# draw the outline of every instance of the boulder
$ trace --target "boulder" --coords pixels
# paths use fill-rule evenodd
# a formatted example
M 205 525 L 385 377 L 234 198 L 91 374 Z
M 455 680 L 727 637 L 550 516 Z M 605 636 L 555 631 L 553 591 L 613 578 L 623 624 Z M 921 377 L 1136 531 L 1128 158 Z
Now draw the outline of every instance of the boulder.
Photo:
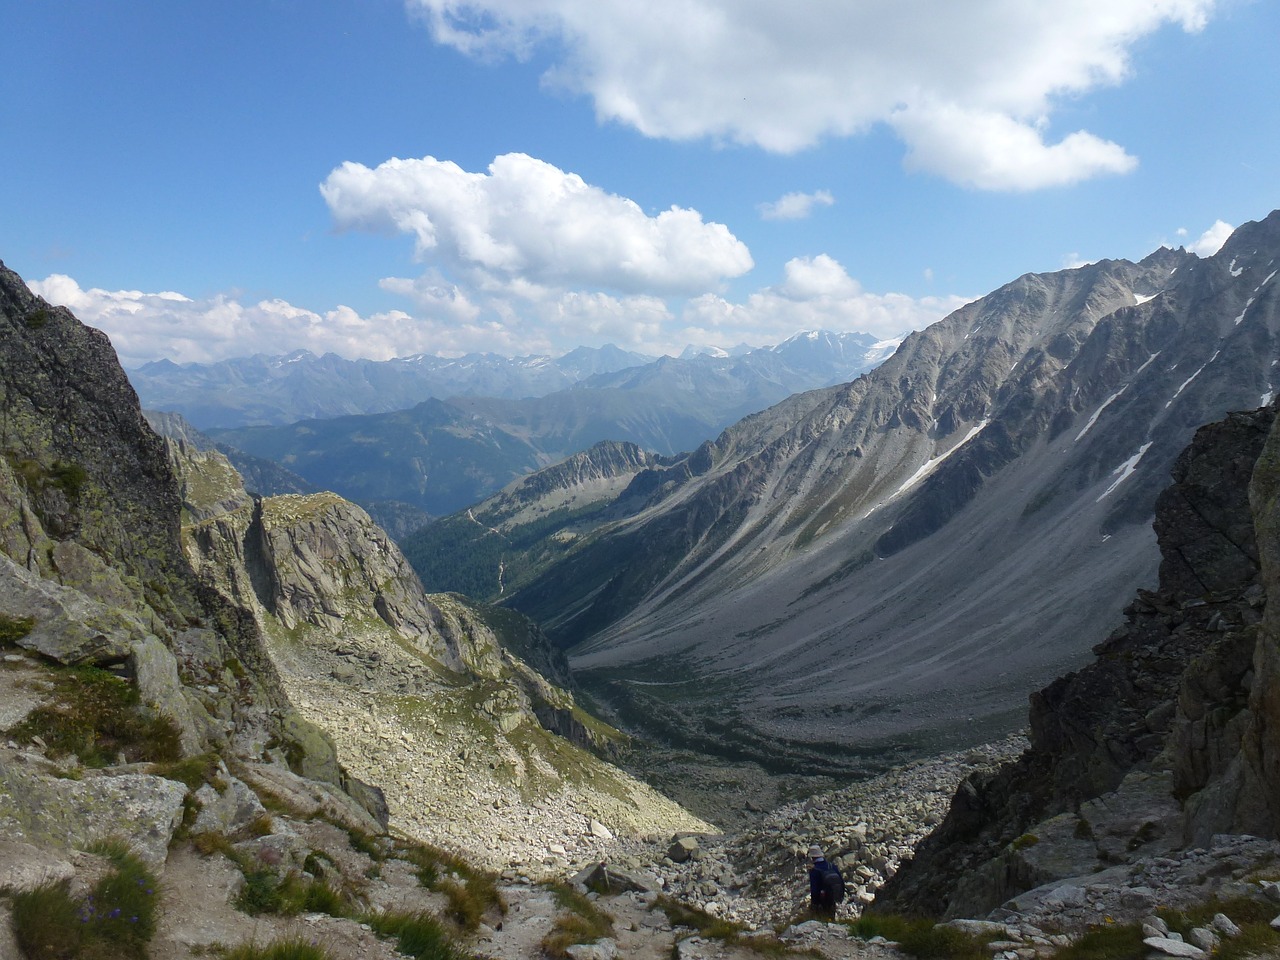
M 205 784 L 195 793 L 195 798 L 201 805 L 201 809 L 191 829 L 192 834 L 218 833 L 229 836 L 234 835 L 268 813 L 257 796 L 247 784 L 231 776 L 221 794 L 212 786 Z
M 0 822 L 10 838 L 67 849 L 87 847 L 97 840 L 121 839 L 152 869 L 162 870 L 173 835 L 182 820 L 185 786 L 157 776 L 133 773 L 109 775 L 93 771 L 80 780 L 60 778 L 53 769 L 43 770 L 0 757 Z
M 1204 950 L 1192 944 L 1165 937 L 1147 937 L 1143 939 L 1144 944 L 1160 954 L 1171 957 L 1188 958 L 1188 960 L 1204 960 L 1209 956 Z
M 697 838 L 693 836 L 678 836 L 673 838 L 666 852 L 667 857 L 676 863 L 683 863 L 689 860 L 699 848 L 699 844 Z

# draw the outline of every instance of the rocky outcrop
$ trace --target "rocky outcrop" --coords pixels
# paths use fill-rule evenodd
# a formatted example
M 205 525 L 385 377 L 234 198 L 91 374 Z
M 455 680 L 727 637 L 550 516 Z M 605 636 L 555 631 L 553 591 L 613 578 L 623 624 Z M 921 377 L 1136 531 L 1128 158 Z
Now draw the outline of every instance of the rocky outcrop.
M 168 717 L 180 729 L 187 751 L 226 747 L 251 753 L 280 736 L 290 709 L 250 617 L 196 580 L 185 558 L 179 536 L 181 494 L 160 439 L 150 430 L 106 337 L 31 294 L 19 277 L 0 264 L 0 545 L 0 615 L 34 621 L 19 645 L 62 663 L 112 666 L 130 674 L 149 708 Z M 244 673 L 239 679 L 227 671 L 232 662 Z
M 556 665 L 535 627 L 515 613 L 487 608 L 457 595 L 427 595 L 398 548 L 360 508 L 331 493 L 251 499 L 232 510 L 215 505 L 194 505 L 184 535 L 192 561 L 204 583 L 252 611 L 293 703 L 331 738 L 350 776 L 347 792 L 360 797 L 359 780 L 379 783 L 377 800 L 399 828 L 496 866 L 516 864 L 538 876 L 568 861 L 546 847 L 545 836 L 581 819 L 585 839 L 593 820 L 602 831 L 634 834 L 672 827 L 707 830 L 711 827 L 591 753 L 610 754 L 622 737 L 579 708 L 570 693 L 543 678 L 520 654 Z M 180 475 L 208 470 L 217 478 L 228 468 L 218 453 L 198 453 L 177 442 L 169 447 Z M 220 485 L 191 477 L 184 489 L 220 492 Z M 331 779 L 332 773 L 303 767 L 301 773 Z
M 1264 666 L 1274 641 L 1261 611 L 1271 606 L 1258 561 L 1273 549 L 1267 527 L 1276 505 L 1268 477 L 1277 435 L 1275 410 L 1266 408 L 1202 428 L 1174 467 L 1174 483 L 1158 499 L 1155 523 L 1162 555 L 1159 590 L 1140 593 L 1126 611 L 1126 622 L 1095 648 L 1097 659 L 1084 669 L 1060 679 L 1031 698 L 1030 748 L 1018 761 L 994 774 L 972 778 L 961 784 L 945 821 L 883 892 L 876 907 L 950 916 L 980 916 L 1021 891 L 1107 866 L 1191 847 L 1208 847 L 1215 834 L 1280 835 L 1280 821 L 1272 813 L 1275 787 L 1259 774 L 1268 751 L 1265 712 L 1274 685 Z

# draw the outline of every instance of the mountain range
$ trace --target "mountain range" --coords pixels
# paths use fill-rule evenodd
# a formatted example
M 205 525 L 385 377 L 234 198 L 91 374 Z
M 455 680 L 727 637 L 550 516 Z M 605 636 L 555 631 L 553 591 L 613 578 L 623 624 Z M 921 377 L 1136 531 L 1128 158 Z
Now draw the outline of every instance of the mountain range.
M 1157 558 L 1150 526 L 1155 497 L 1196 426 L 1233 410 L 1267 405 L 1273 396 L 1280 318 L 1274 281 L 1280 261 L 1280 212 L 1239 228 L 1212 258 L 1163 247 L 1140 262 L 1104 261 L 1058 273 L 1025 275 L 907 339 L 891 359 L 853 382 L 796 396 L 739 422 L 689 455 L 661 460 L 608 446 L 513 486 L 464 513 L 424 529 L 405 545 L 431 589 L 453 589 L 448 568 L 462 572 L 469 588 L 533 616 L 568 651 L 577 678 L 626 722 L 717 749 L 790 760 L 937 746 L 1004 731 L 1021 723 L 1025 693 L 1081 661 L 1095 637 L 1112 627 L 1135 587 L 1154 578 Z
M 306 420 L 283 426 L 259 426 L 207 430 L 217 441 L 256 457 L 276 461 L 318 488 L 333 490 L 364 505 L 395 500 L 435 515 L 447 514 L 478 501 L 516 479 L 604 440 L 628 441 L 660 453 L 672 454 L 696 447 L 748 413 L 759 411 L 798 391 L 850 378 L 879 363 L 895 343 L 876 342 L 868 335 L 813 332 L 737 356 L 697 355 L 682 359 L 668 358 L 584 378 L 569 389 L 522 399 L 474 396 L 430 399 L 396 412 Z M 326 388 L 326 395 L 342 393 L 336 381 Z M 157 398 L 143 394 L 144 403 L 156 407 Z M 310 377 L 316 368 L 304 365 L 299 372 Z
M 832 957 L 985 954 L 1082 956 L 1273 955 L 1280 770 L 1280 509 L 1280 435 L 1274 403 L 1197 429 L 1154 507 L 1161 557 L 1157 589 L 1138 591 L 1091 661 L 1032 695 L 1030 748 L 997 770 L 1020 738 L 975 749 L 985 724 L 955 724 L 968 750 L 774 810 L 729 841 L 575 743 L 612 756 L 621 740 L 558 687 L 566 666 L 531 620 L 454 595 L 427 596 L 395 546 L 359 508 L 330 493 L 254 498 L 224 457 L 193 442 L 175 418 L 168 444 L 149 429 L 105 337 L 33 295 L 0 263 L 0 650 L 0 887 L 0 955 L 188 956 L 298 953 L 300 928 L 330 960 L 413 955 L 747 958 L 802 950 Z M 867 570 L 930 544 L 940 572 L 977 539 L 999 569 L 1051 555 L 1057 528 L 1096 524 L 1101 546 L 1122 538 L 1141 509 L 1141 465 L 1178 427 L 1168 421 L 1267 385 L 1274 355 L 1276 217 L 1240 228 L 1219 260 L 1177 253 L 1016 282 L 928 336 L 917 338 L 877 404 L 825 429 L 826 451 L 848 430 L 885 463 L 886 486 L 855 504 L 850 523 L 926 515 L 898 538 L 871 524 L 872 548 L 795 597 L 795 608 L 857 584 Z M 836 402 L 824 391 L 736 428 L 691 456 L 661 457 L 624 443 L 601 444 L 463 514 L 475 537 L 499 539 L 547 520 L 566 562 L 636 516 L 716 477 L 731 434 L 774 453 L 748 481 L 774 476 L 780 494 L 802 466 L 814 481 L 779 514 L 782 534 L 824 524 L 784 543 L 799 560 L 849 525 L 804 503 L 830 504 L 801 426 Z M 760 676 L 708 676 L 706 656 L 646 676 L 624 664 L 623 685 L 640 688 L 657 728 L 682 712 L 745 753 Z M 804 877 L 793 869 L 816 837 L 851 881 L 844 913 L 907 911 L 925 922 L 873 915 L 854 926 L 799 923 Z M 912 384 L 954 407 L 967 397 L 979 408 L 949 429 L 950 441 L 911 472 Z M 987 354 L 1009 345 L 1034 374 L 984 393 L 981 352 L 962 346 L 989 325 Z M 652 527 L 657 547 L 703 530 L 715 504 L 705 501 Z M 1032 593 L 1016 608 L 989 592 L 987 616 L 1009 627 L 1046 626 Z M 866 716 L 822 717 L 824 689 L 815 681 L 794 719 L 867 730 Z M 516 596 L 555 566 L 526 550 L 527 568 L 498 576 L 498 593 Z M 1046 447 L 1066 464 L 1112 433 L 1083 477 L 1034 466 Z M 672 777 L 702 778 L 708 758 L 674 744 Z M 790 790 L 823 743 L 811 735 L 783 772 Z M 836 393 L 852 412 L 879 390 L 875 374 Z M 967 770 L 947 814 L 910 861 L 911 845 L 940 819 L 939 794 Z M 1017 677 L 997 675 L 1014 651 L 989 644 L 987 673 L 1015 691 Z M 597 590 L 559 617 L 562 633 L 609 596 Z M 714 793 L 717 817 L 748 787 L 725 780 Z M 1109 454 L 1137 441 L 1141 452 L 1107 471 Z M 732 488 L 720 490 L 720 518 L 733 518 Z M 1071 614 L 1080 622 L 1097 598 L 1084 592 Z M 708 690 L 696 700 L 688 676 L 702 670 Z M 973 653 L 960 634 L 951 670 Z M 990 585 L 993 574 L 973 564 L 965 573 Z M 1086 579 L 1099 553 L 1075 560 Z M 980 449 L 996 423 L 1003 443 Z M 829 667 L 860 655 L 837 649 Z M 927 439 L 946 435 L 932 415 Z M 463 852 L 503 871 L 478 870 Z
M 850 379 L 888 355 L 898 341 L 880 341 L 868 334 L 805 332 L 775 346 L 686 352 L 679 358 L 656 358 L 607 345 L 600 348 L 580 347 L 560 357 L 537 355 L 509 358 L 494 354 L 470 354 L 456 359 L 423 354 L 384 361 L 349 360 L 330 353 L 319 357 L 303 349 L 279 356 L 257 355 L 214 362 L 178 364 L 167 360 L 150 362 L 128 372 L 145 408 L 179 413 L 199 429 L 288 424 L 296 421 L 405 410 L 431 398 L 482 397 L 511 400 L 540 397 L 577 386 L 587 389 L 640 389 L 687 370 L 686 376 L 742 380 L 743 401 L 754 411 L 796 391 Z M 660 370 L 636 382 L 611 378 L 612 374 L 658 365 Z

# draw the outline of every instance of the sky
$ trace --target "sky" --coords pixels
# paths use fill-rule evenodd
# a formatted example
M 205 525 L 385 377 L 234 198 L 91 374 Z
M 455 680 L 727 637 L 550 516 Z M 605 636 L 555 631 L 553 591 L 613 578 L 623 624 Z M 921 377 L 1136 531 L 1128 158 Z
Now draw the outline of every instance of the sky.
M 300 349 L 379 359 L 423 353 L 554 354 L 607 343 L 654 355 L 695 347 L 775 344 L 801 330 L 834 329 L 894 339 L 1023 274 L 1069 268 L 1102 258 L 1138 259 L 1165 244 L 1211 255 L 1234 227 L 1280 206 L 1280 5 L 1271 0 L 647 0 L 238 0 L 196 5 L 162 0 L 3 1 L 6 45 L 0 64 L 0 258 L 43 296 L 107 332 L 127 367 L 162 358 L 189 363 Z

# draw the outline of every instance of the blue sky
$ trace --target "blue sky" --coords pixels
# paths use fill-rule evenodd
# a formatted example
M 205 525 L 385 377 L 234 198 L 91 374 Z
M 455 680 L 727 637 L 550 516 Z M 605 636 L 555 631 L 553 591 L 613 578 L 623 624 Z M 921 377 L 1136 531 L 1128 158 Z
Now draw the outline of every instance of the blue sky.
M 5 6 L 6 55 L 0 62 L 6 145 L 0 153 L 0 257 L 43 293 L 109 333 L 127 365 L 167 356 L 182 362 L 302 348 L 378 358 L 422 352 L 554 353 L 609 342 L 655 354 L 697 345 L 777 342 L 800 329 L 822 327 L 898 336 L 1021 274 L 1104 257 L 1140 258 L 1165 242 L 1210 252 L 1232 226 L 1280 207 L 1280 4 L 1265 0 L 966 0 L 811 0 L 803 5 L 749 0 L 233 0 L 215 5 L 65 0 Z

